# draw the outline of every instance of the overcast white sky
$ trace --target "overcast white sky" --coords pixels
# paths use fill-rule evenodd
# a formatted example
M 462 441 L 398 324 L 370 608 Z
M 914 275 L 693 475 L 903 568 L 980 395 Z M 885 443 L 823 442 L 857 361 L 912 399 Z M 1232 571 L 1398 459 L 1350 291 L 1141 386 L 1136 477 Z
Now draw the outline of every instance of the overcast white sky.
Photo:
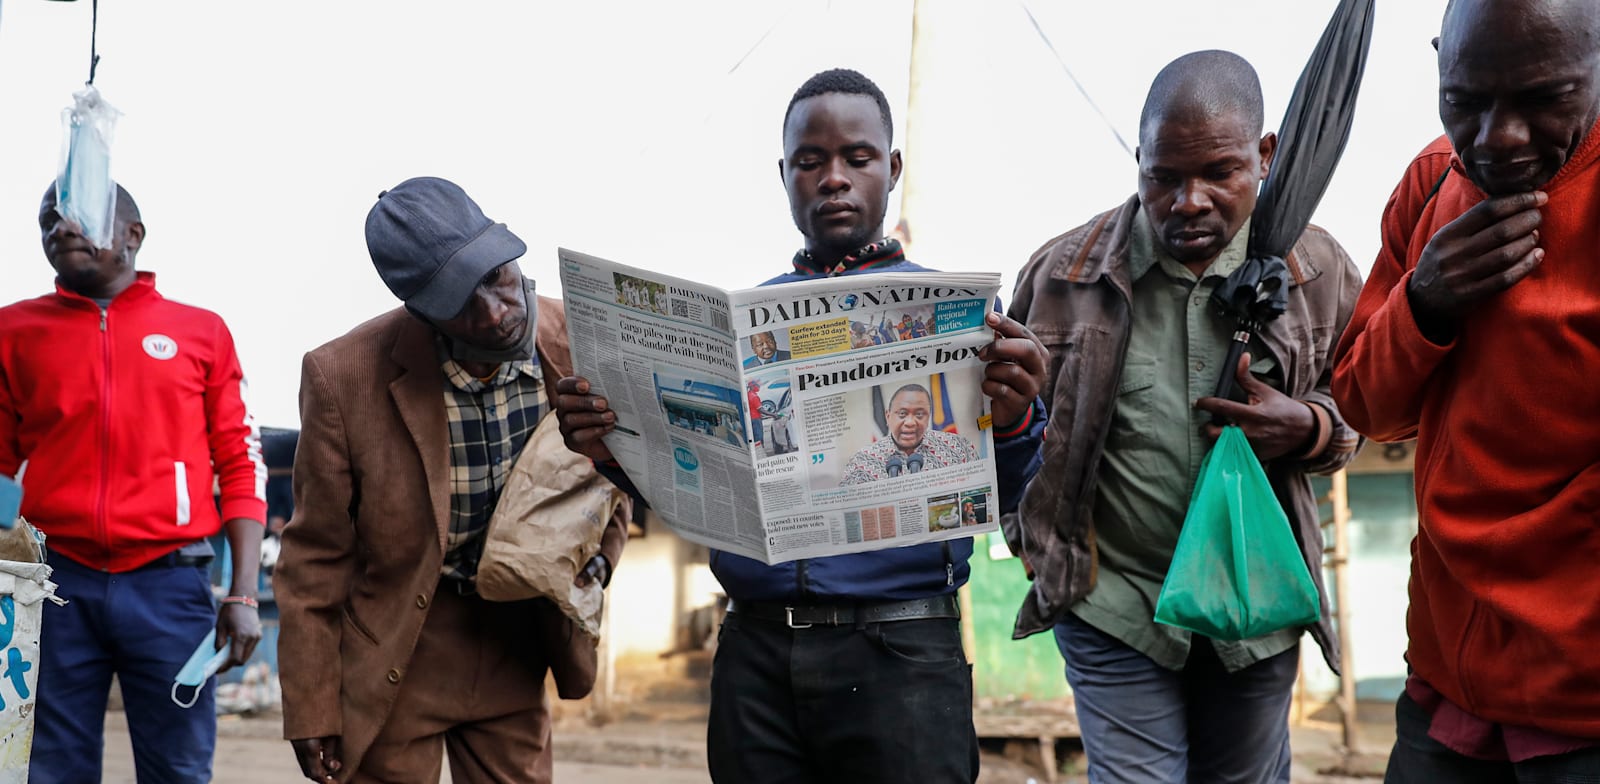
M 494 219 L 508 223 L 530 246 L 522 266 L 545 294 L 558 292 L 554 249 L 560 245 L 731 287 L 750 286 L 784 269 L 799 243 L 777 175 L 782 113 L 793 90 L 813 72 L 853 66 L 879 82 L 895 107 L 897 144 L 904 144 L 912 0 L 518 2 L 103 0 L 97 86 L 123 113 L 113 153 L 115 175 L 139 200 L 149 232 L 138 266 L 157 272 L 165 295 L 221 312 L 234 331 L 262 425 L 295 426 L 300 355 L 396 304 L 371 267 L 361 231 L 377 192 L 413 175 L 438 175 L 460 182 Z M 917 192 L 913 259 L 943 269 L 1015 272 L 1041 243 L 1123 200 L 1135 188 L 1135 165 L 1067 79 L 1016 1 L 923 0 L 925 64 L 916 148 L 905 148 L 907 173 Z M 1151 77 L 1174 56 L 1205 47 L 1236 50 L 1259 69 L 1273 126 L 1334 4 L 1333 0 L 1139 0 L 1121 3 L 1027 0 L 1056 47 L 1124 137 L 1135 140 L 1139 109 Z M 3 0 L 0 34 L 0 304 L 48 292 L 53 277 L 37 242 L 36 207 L 60 156 L 60 112 L 87 76 L 90 1 Z M 1352 141 L 1315 221 L 1333 231 L 1364 270 L 1377 250 L 1378 216 L 1407 161 L 1439 132 L 1432 38 L 1446 0 L 1380 2 L 1376 33 Z

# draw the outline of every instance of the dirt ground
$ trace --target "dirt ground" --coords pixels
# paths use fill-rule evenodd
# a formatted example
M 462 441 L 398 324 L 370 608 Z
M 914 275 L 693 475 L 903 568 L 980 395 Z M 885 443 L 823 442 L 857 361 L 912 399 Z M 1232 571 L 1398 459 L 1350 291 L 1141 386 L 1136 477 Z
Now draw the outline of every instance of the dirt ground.
M 645 716 L 633 713 L 603 727 L 573 718 L 560 720 L 555 733 L 555 780 L 563 784 L 702 784 L 711 781 L 705 771 L 702 721 Z M 1346 766 L 1365 776 L 1356 778 L 1322 773 L 1342 763 L 1339 726 L 1330 710 L 1315 712 L 1293 728 L 1294 781 L 1300 784 L 1345 784 L 1376 781 L 1381 774 L 1385 754 L 1393 741 L 1392 720 L 1383 705 L 1364 706 L 1359 742 L 1363 754 Z M 247 718 L 230 716 L 220 719 L 214 781 L 220 784 L 260 784 L 301 781 L 289 744 L 279 739 L 280 716 L 268 715 Z M 1039 764 L 1038 743 L 985 741 L 980 784 L 1044 784 L 1047 780 Z M 104 783 L 134 784 L 133 763 L 123 714 L 112 712 L 107 721 Z M 1056 747 L 1061 769 L 1055 780 L 1059 784 L 1084 783 L 1082 750 L 1074 742 L 1062 742 Z M 450 782 L 447 769 L 442 782 Z
M 214 783 L 219 784 L 276 784 L 303 780 L 288 743 L 271 737 L 261 737 L 253 730 L 245 733 L 235 731 L 220 733 L 214 763 Z M 593 764 L 558 760 L 554 765 L 555 780 L 564 784 L 704 784 L 710 780 L 704 773 L 690 769 Z M 130 742 L 125 723 L 108 719 L 103 784 L 136 784 Z M 268 725 L 264 728 L 276 733 L 278 718 L 233 720 Z M 451 781 L 447 767 L 440 783 L 445 784 Z

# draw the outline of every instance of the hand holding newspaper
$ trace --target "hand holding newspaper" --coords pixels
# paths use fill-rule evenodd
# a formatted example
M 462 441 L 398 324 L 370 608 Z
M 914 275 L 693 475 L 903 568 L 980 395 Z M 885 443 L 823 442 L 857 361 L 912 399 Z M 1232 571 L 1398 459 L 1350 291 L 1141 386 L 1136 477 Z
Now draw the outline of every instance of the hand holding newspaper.
M 995 335 L 985 322 L 1000 286 L 999 275 L 921 272 L 847 276 L 733 292 L 561 249 L 560 267 L 575 373 L 588 379 L 592 392 L 606 398 L 617 424 L 604 443 L 650 504 L 678 534 L 695 542 L 771 563 L 965 537 L 998 529 L 993 433 L 979 352 Z

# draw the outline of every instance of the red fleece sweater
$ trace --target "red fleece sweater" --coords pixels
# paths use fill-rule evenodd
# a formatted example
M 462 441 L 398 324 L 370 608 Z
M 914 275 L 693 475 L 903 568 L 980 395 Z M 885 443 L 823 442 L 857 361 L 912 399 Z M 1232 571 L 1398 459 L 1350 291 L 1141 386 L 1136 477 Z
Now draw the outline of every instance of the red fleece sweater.
M 1509 290 L 1476 306 L 1449 345 L 1434 345 L 1419 333 L 1404 290 L 1426 242 L 1441 228 L 1486 197 L 1464 174 L 1446 139 L 1436 140 L 1413 161 L 1384 211 L 1381 250 L 1337 351 L 1332 389 L 1341 410 L 1354 428 L 1380 441 L 1418 438 L 1415 477 L 1421 527 L 1413 545 L 1408 659 L 1416 674 L 1457 705 L 1481 719 L 1600 739 L 1600 163 L 1600 132 L 1591 129 L 1568 164 L 1543 188 L 1550 196 L 1540 231 L 1545 258 L 1539 269 Z M 1448 168 L 1450 174 L 1431 202 L 1426 197 Z

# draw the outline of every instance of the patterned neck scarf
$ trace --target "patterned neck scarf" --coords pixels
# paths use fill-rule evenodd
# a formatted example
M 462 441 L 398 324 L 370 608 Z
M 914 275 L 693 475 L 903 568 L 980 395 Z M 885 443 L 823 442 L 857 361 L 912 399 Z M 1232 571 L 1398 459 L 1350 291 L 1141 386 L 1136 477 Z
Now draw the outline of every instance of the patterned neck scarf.
M 793 264 L 796 274 L 815 275 L 822 274 L 832 277 L 851 270 L 866 269 L 904 261 L 904 250 L 899 240 L 886 237 L 867 245 L 855 252 L 844 257 L 832 267 L 823 268 L 813 257 L 809 251 L 803 249 L 796 254 L 793 260 Z

